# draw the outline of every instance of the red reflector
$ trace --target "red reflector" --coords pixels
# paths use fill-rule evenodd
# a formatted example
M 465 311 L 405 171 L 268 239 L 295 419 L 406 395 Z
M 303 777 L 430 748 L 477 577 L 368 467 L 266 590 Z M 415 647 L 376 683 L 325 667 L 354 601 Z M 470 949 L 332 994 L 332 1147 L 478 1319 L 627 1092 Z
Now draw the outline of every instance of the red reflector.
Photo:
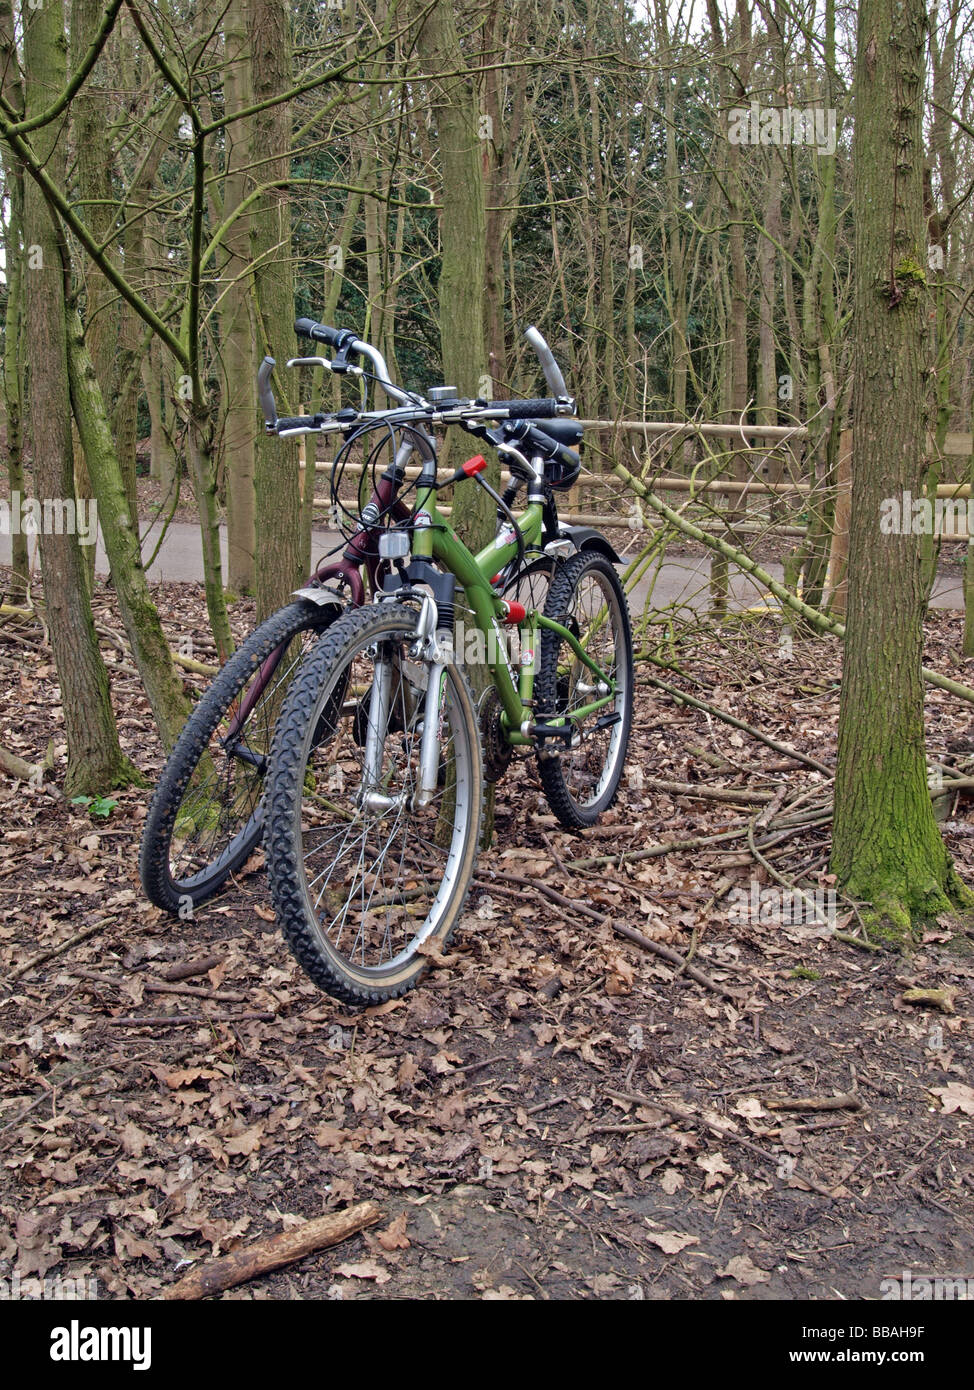
M 484 470 L 488 466 L 485 457 L 477 455 L 467 460 L 462 466 L 462 470 L 469 478 Z
M 508 624 L 520 624 L 525 620 L 527 609 L 521 604 L 514 601 L 505 601 L 505 613 L 504 622 Z

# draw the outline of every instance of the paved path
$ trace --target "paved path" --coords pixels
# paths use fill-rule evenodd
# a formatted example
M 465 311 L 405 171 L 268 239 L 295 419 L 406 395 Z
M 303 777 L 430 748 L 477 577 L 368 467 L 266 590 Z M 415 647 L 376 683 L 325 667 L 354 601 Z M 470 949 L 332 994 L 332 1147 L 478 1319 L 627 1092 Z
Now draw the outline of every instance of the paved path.
M 697 612 L 708 607 L 709 557 L 679 557 L 667 561 L 653 580 L 652 597 L 655 606 L 664 607 L 672 603 L 683 604 Z M 149 572 L 150 581 L 202 582 L 203 570 L 199 528 L 193 523 L 173 523 L 169 527 L 159 554 Z M 943 609 L 963 610 L 963 597 L 960 576 L 941 572 L 936 582 L 931 606 Z M 752 579 L 740 572 L 732 572 L 730 584 L 731 607 L 742 608 L 760 601 L 763 591 Z M 341 538 L 335 533 L 315 530 L 312 536 L 312 560 L 334 549 Z M 650 581 L 644 578 L 630 597 L 632 610 L 640 612 L 649 592 Z M 10 537 L 0 533 L 0 563 L 10 563 Z M 106 574 L 109 568 L 100 539 L 96 555 L 96 572 Z M 157 537 L 157 530 L 150 533 L 142 552 L 148 557 L 153 551 Z M 771 562 L 767 567 L 774 578 L 782 580 L 782 566 Z M 226 563 L 226 538 L 224 530 L 221 534 L 223 559 Z

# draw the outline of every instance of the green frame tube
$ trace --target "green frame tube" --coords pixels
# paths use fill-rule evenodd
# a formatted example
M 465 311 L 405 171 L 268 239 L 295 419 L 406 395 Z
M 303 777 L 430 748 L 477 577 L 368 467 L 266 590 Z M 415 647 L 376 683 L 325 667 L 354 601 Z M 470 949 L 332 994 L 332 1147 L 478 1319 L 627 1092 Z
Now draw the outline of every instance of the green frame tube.
M 532 655 L 529 663 L 521 665 L 516 681 L 504 652 L 503 631 L 505 611 L 504 601 L 493 591 L 490 580 L 517 555 L 517 541 L 505 539 L 506 529 L 476 556 L 464 545 L 436 505 L 436 489 L 427 486 L 419 489 L 413 520 L 413 556 L 437 561 L 456 577 L 465 594 L 479 632 L 484 636 L 487 655 L 486 664 L 502 704 L 508 741 L 513 745 L 533 745 L 533 738 L 521 732 L 523 725 L 534 722 L 534 712 L 528 703 L 533 698 L 535 657 L 542 626 L 559 634 L 579 659 L 609 688 L 611 693 L 573 712 L 573 718 L 582 718 L 610 704 L 615 699 L 616 683 L 596 664 L 569 629 L 538 612 L 529 612 L 520 627 L 529 639 L 521 647 Z M 534 548 L 540 543 L 543 526 L 543 506 L 533 501 L 517 519 L 526 547 Z

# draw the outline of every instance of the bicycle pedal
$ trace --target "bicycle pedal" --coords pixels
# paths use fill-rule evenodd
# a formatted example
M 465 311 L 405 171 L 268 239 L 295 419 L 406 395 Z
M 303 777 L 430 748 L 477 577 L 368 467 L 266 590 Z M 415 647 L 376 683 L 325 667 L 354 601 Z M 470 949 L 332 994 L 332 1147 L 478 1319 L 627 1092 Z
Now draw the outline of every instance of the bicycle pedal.
M 571 723 L 556 725 L 548 724 L 542 720 L 534 724 L 531 729 L 532 736 L 541 741 L 549 739 L 560 739 L 565 743 L 566 747 L 570 747 L 575 733 L 575 728 Z
M 618 712 L 614 712 L 600 717 L 590 729 L 584 732 L 583 737 L 590 737 L 595 734 L 613 726 L 621 722 L 623 716 Z

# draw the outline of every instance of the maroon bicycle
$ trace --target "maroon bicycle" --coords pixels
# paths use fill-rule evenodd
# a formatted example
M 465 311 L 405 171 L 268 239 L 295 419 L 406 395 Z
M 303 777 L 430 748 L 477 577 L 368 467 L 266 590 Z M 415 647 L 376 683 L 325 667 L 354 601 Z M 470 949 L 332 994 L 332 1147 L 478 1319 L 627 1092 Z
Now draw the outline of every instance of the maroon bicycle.
M 292 602 L 260 624 L 226 663 L 192 713 L 170 755 L 155 790 L 144 827 L 140 856 L 140 877 L 147 896 L 155 905 L 182 918 L 192 917 L 194 908 L 215 894 L 258 848 L 263 830 L 264 781 L 276 717 L 287 685 L 306 651 L 348 607 L 361 606 L 380 585 L 379 536 L 384 528 L 409 518 L 409 510 L 400 500 L 409 456 L 424 440 L 411 429 L 389 443 L 397 446 L 394 458 L 375 480 L 372 492 L 339 559 L 326 556 Z M 281 419 L 274 433 L 297 433 L 303 426 Z

